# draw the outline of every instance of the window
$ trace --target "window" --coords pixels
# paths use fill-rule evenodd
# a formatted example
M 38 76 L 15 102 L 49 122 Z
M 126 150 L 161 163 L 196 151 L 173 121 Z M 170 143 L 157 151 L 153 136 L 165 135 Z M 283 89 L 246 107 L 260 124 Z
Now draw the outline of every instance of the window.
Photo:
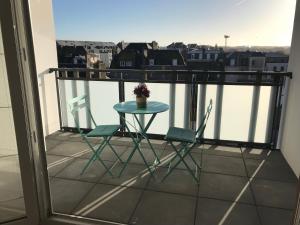
M 124 61 L 120 61 L 120 67 L 125 67 L 126 66 L 126 62 Z
M 215 59 L 216 61 L 218 57 L 218 53 L 216 53 L 215 55 Z
M 207 60 L 211 59 L 210 58 L 210 53 L 207 53 Z
M 199 60 L 202 60 L 203 58 L 203 54 L 201 53 L 199 53 Z
M 149 65 L 153 66 L 155 63 L 154 64 L 154 59 L 149 59 Z
M 195 54 L 191 54 L 191 59 L 195 59 Z
M 233 59 L 230 59 L 230 66 L 235 66 L 235 59 L 231 58 Z
M 284 66 L 281 66 L 280 71 L 284 72 L 283 71 L 285 70 Z
M 275 65 L 273 68 L 274 73 L 275 72 L 277 71 L 277 67 Z
M 173 59 L 172 61 L 172 65 L 175 66 L 179 65 L 178 64 L 177 59 Z
M 131 67 L 132 65 L 132 61 L 126 61 L 126 65 L 127 67 Z

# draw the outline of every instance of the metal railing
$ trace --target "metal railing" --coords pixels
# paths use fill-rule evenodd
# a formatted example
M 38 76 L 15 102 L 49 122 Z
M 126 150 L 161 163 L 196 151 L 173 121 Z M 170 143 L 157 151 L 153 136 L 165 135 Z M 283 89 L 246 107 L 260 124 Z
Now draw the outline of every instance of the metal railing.
M 211 144 L 228 145 L 251 147 L 268 148 L 274 149 L 278 148 L 277 144 L 281 112 L 282 108 L 282 93 L 286 80 L 292 78 L 292 74 L 287 72 L 278 72 L 212 71 L 186 70 L 130 70 L 110 69 L 106 70 L 79 68 L 51 68 L 50 71 L 55 73 L 61 130 L 68 131 L 75 131 L 75 127 L 69 122 L 67 104 L 67 99 L 77 96 L 79 93 L 84 93 L 91 97 L 104 91 L 106 84 L 111 86 L 111 93 L 107 91 L 97 98 L 91 106 L 96 103 L 105 100 L 106 96 L 114 96 L 116 102 L 110 103 L 122 102 L 128 99 L 127 87 L 138 82 L 144 82 L 153 86 L 153 93 L 158 85 L 162 85 L 160 89 L 166 92 L 164 95 L 168 95 L 168 102 L 170 106 L 167 126 L 173 126 L 178 125 L 177 119 L 184 121 L 179 126 L 192 129 L 196 129 L 199 124 L 199 119 L 204 115 L 208 97 L 208 89 L 214 87 L 214 116 L 211 137 L 202 136 L 201 140 L 205 143 Z M 223 115 L 222 109 L 229 105 L 224 103 L 224 88 L 226 92 L 233 87 L 241 87 L 237 93 L 243 94 L 244 90 L 248 93 L 245 102 L 248 100 L 247 107 L 251 109 L 242 115 L 236 114 L 236 118 L 243 116 L 250 121 L 243 126 L 243 131 L 247 133 L 247 137 L 242 140 L 223 138 L 221 134 L 222 128 L 222 117 L 224 122 L 226 117 L 235 115 L 235 111 L 229 112 L 233 115 Z M 258 114 L 265 114 L 264 127 L 264 141 L 256 141 L 255 138 L 257 132 Z M 89 117 L 82 115 L 76 115 L 82 119 L 85 117 L 86 122 L 83 122 L 82 128 L 87 130 L 91 129 L 91 125 Z M 261 99 L 261 90 L 268 87 L 268 101 L 266 107 L 266 102 L 260 103 Z M 95 82 L 99 82 L 103 85 L 99 88 L 93 87 L 93 91 L 98 90 L 95 94 L 91 94 L 91 85 Z M 163 139 L 164 135 L 160 133 L 151 132 L 150 138 Z M 128 136 L 123 127 L 117 135 L 124 136 Z M 179 105 L 177 98 L 183 98 Z M 260 113 L 260 107 L 264 107 L 264 111 Z M 121 120 L 118 121 L 123 125 Z M 234 99 L 232 104 L 235 104 Z

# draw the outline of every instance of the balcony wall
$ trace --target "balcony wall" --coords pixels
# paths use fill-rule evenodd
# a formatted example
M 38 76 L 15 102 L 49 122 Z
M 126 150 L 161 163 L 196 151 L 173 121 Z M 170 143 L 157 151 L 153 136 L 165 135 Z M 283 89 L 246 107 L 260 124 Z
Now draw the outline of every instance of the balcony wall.
M 45 136 L 54 132 L 59 129 L 59 124 L 58 107 L 56 93 L 56 87 L 55 78 L 47 72 L 50 67 L 57 67 L 57 62 L 56 41 L 54 21 L 53 17 L 52 8 L 52 0 L 30 0 L 30 9 L 31 23 L 33 35 L 34 50 L 38 80 L 41 109 L 43 122 L 44 134 Z
M 285 123 L 283 131 L 282 148 L 281 148 L 284 155 L 298 177 L 300 173 L 300 152 L 299 145 L 300 123 L 300 103 L 299 99 L 300 93 L 300 66 L 299 62 L 300 58 L 300 1 L 297 1 L 296 9 L 292 42 L 291 49 L 288 72 L 289 71 L 293 72 L 293 78 L 289 85 L 288 98 L 285 119 Z

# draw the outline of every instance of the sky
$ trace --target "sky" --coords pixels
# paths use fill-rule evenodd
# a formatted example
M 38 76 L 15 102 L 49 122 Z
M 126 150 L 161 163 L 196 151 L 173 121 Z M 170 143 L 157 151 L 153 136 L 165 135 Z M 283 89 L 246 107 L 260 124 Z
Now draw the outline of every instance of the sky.
M 221 46 L 224 45 L 224 34 L 229 35 L 228 46 L 290 46 L 291 40 L 296 0 L 84 0 L 53 0 L 53 8 L 57 39 L 68 40 L 107 41 L 111 41 L 116 43 L 120 41 L 131 42 L 150 42 L 154 40 L 158 42 L 160 46 L 165 46 L 173 42 L 178 42 L 217 45 Z

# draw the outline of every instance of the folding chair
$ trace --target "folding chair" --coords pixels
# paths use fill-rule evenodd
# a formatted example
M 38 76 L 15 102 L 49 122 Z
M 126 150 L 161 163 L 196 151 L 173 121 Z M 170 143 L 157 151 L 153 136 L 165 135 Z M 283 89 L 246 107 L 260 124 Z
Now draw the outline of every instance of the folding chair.
M 124 163 L 119 156 L 116 151 L 110 143 L 112 136 L 120 129 L 121 125 L 97 125 L 87 104 L 87 95 L 82 95 L 67 101 L 70 108 L 71 113 L 73 116 L 76 127 L 81 136 L 85 141 L 91 150 L 92 150 L 93 154 L 87 163 L 84 167 L 81 173 L 82 175 L 89 166 L 90 166 L 92 162 L 98 160 L 104 167 L 109 174 L 113 176 L 110 170 L 101 158 L 100 156 L 106 146 L 109 146 L 112 151 L 116 156 L 120 162 Z M 82 109 L 86 109 L 88 113 L 87 115 L 91 118 L 92 122 L 95 127 L 93 130 L 86 134 L 85 135 L 80 127 L 79 122 L 76 118 L 75 114 Z M 89 138 L 93 138 L 95 137 L 103 138 L 103 140 L 98 147 L 94 146 L 90 143 Z
M 199 140 L 203 135 L 209 117 L 212 109 L 212 101 L 211 99 L 204 116 L 201 121 L 199 128 L 195 132 L 194 130 L 175 127 L 170 127 L 165 138 L 169 144 L 170 143 L 176 154 L 169 162 L 169 168 L 167 173 L 162 180 L 163 182 L 167 178 L 176 167 L 182 162 L 198 184 L 199 180 L 196 176 L 197 170 L 202 168 L 196 161 L 192 155 L 191 151 L 196 144 L 199 143 L 197 139 Z M 193 170 L 192 170 L 185 160 L 188 155 L 196 167 L 196 171 L 194 175 Z M 174 141 L 181 142 L 181 147 L 178 151 L 173 143 Z M 173 166 L 170 165 L 177 159 L 177 160 Z M 202 160 L 202 151 L 201 153 L 201 162 Z

